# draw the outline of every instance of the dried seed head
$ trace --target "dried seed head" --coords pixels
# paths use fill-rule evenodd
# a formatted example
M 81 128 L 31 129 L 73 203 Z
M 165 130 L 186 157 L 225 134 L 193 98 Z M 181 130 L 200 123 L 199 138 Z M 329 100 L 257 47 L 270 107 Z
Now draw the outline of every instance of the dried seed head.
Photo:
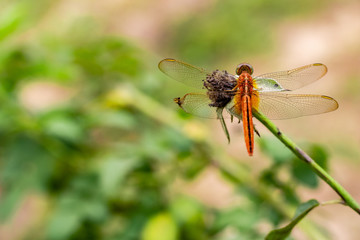
M 227 103 L 229 103 L 234 95 L 234 91 L 233 90 L 235 87 L 237 82 L 235 77 L 234 76 L 229 74 L 225 71 L 221 71 L 217 70 L 209 74 L 204 81 L 204 87 L 208 90 L 207 94 L 211 102 L 210 106 L 217 107 L 225 107 Z

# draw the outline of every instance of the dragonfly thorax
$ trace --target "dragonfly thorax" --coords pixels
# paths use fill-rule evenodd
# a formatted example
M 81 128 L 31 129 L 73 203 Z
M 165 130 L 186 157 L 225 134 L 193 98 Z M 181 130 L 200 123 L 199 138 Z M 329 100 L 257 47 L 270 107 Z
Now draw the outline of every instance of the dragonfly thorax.
M 242 72 L 246 72 L 250 74 L 251 76 L 253 73 L 253 67 L 249 64 L 245 63 L 241 63 L 243 64 L 239 64 L 236 69 L 236 73 L 237 75 L 241 75 Z

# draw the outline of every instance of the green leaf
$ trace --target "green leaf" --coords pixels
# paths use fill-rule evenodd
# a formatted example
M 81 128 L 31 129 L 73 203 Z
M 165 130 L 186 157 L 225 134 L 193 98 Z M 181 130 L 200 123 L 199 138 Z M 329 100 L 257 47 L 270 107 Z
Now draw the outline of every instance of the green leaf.
M 86 221 L 89 222 L 101 223 L 108 217 L 108 211 L 105 200 L 100 197 L 94 196 L 90 193 L 84 193 L 80 194 L 81 190 L 77 189 L 63 194 L 60 198 L 56 204 L 56 208 L 51 217 L 49 223 L 47 227 L 47 235 L 48 239 L 53 239 L 58 240 L 67 239 L 79 229 Z M 97 188 L 94 186 L 95 190 Z M 87 184 L 91 184 L 90 182 Z
M 319 202 L 316 200 L 312 199 L 300 205 L 297 209 L 294 217 L 291 222 L 287 225 L 285 227 L 273 230 L 267 235 L 265 239 L 268 240 L 282 240 L 287 238 L 290 234 L 293 228 L 313 209 L 318 206 L 319 206 Z
M 305 163 L 296 158 L 294 158 L 291 167 L 292 176 L 294 177 L 296 181 L 311 188 L 316 188 L 318 185 L 318 178 L 316 175 L 309 166 Z
M 8 7 L 3 6 L 0 16 L 0 41 L 4 39 L 8 36 L 15 32 L 21 25 L 22 24 L 26 14 L 26 9 L 24 4 L 18 3 L 19 4 L 15 4 L 7 6 Z
M 317 176 L 309 166 L 305 163 L 294 157 L 291 165 L 291 169 L 292 175 L 298 182 L 307 186 L 311 188 L 316 188 L 318 185 L 318 178 Z M 326 151 L 321 145 L 315 144 L 311 144 L 310 146 L 306 148 L 309 154 L 320 166 L 326 170 L 327 169 L 327 165 L 328 155 Z
M 142 240 L 177 240 L 179 235 L 178 233 L 179 231 L 177 226 L 175 222 L 169 213 L 163 212 L 165 213 L 160 213 L 150 218 L 142 232 Z
M 329 155 L 326 149 L 322 146 L 318 144 L 312 144 L 309 148 L 308 153 L 309 151 L 309 155 L 325 170 L 328 170 L 328 163 Z
M 0 220 L 5 220 L 10 217 L 28 190 L 36 188 L 46 188 L 46 182 L 50 176 L 54 166 L 54 160 L 50 154 L 38 143 L 30 137 L 25 135 L 19 135 L 8 145 L 3 146 L 5 150 L 2 156 L 0 164 L 1 164 L 0 173 L 0 183 L 2 187 L 2 197 L 0 207 Z
M 205 207 L 195 200 L 189 197 L 179 196 L 174 199 L 170 206 L 171 214 L 176 222 L 181 228 L 181 239 L 191 239 L 202 240 L 209 239 L 207 230 L 208 228 L 207 222 L 205 220 Z
M 266 184 L 269 184 L 279 189 L 280 189 L 286 200 L 294 204 L 298 204 L 300 203 L 298 199 L 298 197 L 295 190 L 293 186 L 293 182 L 285 181 L 281 180 L 279 177 L 279 173 L 278 168 L 272 166 L 268 169 L 264 170 L 261 176 L 260 180 Z
M 77 142 L 81 140 L 84 136 L 83 130 L 81 125 L 69 116 L 59 114 L 59 115 L 52 116 L 52 117 L 45 122 L 43 126 L 46 133 L 48 133 L 48 134 L 59 138 L 70 142 Z
M 261 151 L 266 154 L 270 156 L 275 163 L 280 164 L 288 161 L 293 158 L 293 155 L 289 149 L 284 146 L 281 142 L 274 137 L 260 137 L 258 141 L 260 148 Z
M 109 157 L 103 161 L 102 160 L 99 173 L 100 177 L 100 186 L 106 195 L 111 195 L 115 193 L 118 186 L 119 186 L 126 176 L 129 173 L 137 166 L 139 162 L 133 158 L 126 159 L 122 158 L 118 159 L 114 156 L 113 157 Z
M 96 109 L 96 111 L 94 111 L 90 117 L 93 122 L 98 125 L 103 126 L 128 130 L 135 128 L 136 124 L 136 122 L 133 115 L 125 111 L 116 111 L 102 110 Z
M 14 213 L 16 209 L 20 204 L 21 200 L 23 199 L 26 194 L 26 183 L 23 181 L 19 183 L 17 183 L 18 185 L 12 189 L 1 196 L 0 215 L 0 222 L 4 222 L 10 218 Z
M 216 232 L 220 231 L 230 226 L 232 226 L 238 229 L 242 232 L 254 229 L 254 227 L 259 221 L 259 212 L 254 209 L 255 208 L 249 207 L 242 208 L 238 207 L 233 207 L 235 208 L 230 208 L 222 211 L 218 213 L 214 222 L 213 229 Z
M 177 221 L 178 222 L 182 224 L 197 225 L 202 224 L 204 219 L 203 218 L 203 208 L 200 203 L 197 202 L 193 199 L 186 197 L 179 197 L 174 200 L 171 205 L 171 212 L 174 217 Z
M 60 240 L 64 239 L 68 239 L 71 234 L 76 231 L 76 229 L 80 226 L 82 217 L 81 212 L 79 208 L 81 205 L 79 201 L 74 196 L 70 195 L 66 195 L 61 198 L 53 215 L 49 223 L 47 230 L 47 235 L 49 239 Z
M 48 235 L 49 239 L 57 240 L 66 239 L 80 226 L 80 215 L 77 214 L 71 211 L 64 211 L 57 213 L 56 217 L 52 220 L 50 225 L 48 229 Z
M 106 204 L 103 199 L 99 198 L 92 198 L 94 199 L 90 199 L 87 201 L 82 201 L 80 200 L 83 204 L 80 209 L 81 209 L 82 217 L 88 220 L 90 220 L 94 222 L 102 222 L 107 217 L 108 213 L 108 212 Z

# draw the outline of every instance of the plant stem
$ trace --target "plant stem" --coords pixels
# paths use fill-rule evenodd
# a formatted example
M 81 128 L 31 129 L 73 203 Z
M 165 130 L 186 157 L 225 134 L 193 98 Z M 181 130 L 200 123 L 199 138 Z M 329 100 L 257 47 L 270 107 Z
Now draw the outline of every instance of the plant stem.
M 334 204 L 345 204 L 343 200 L 341 199 L 337 199 L 335 200 L 331 200 L 324 202 L 320 203 L 321 206 L 329 205 Z
M 265 116 L 259 112 L 253 109 L 253 115 L 266 127 L 287 147 L 301 160 L 310 166 L 312 170 L 332 188 L 342 199 L 346 205 L 347 205 L 359 214 L 360 214 L 360 206 L 346 190 L 334 179 L 322 168 L 308 155 L 301 149 L 291 140 L 279 130 L 274 123 L 273 123 Z

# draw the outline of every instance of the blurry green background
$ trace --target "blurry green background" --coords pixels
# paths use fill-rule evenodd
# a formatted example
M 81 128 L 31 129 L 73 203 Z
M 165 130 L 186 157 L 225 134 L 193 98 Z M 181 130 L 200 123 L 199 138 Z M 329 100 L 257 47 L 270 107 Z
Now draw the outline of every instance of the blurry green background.
M 252 63 L 256 74 L 289 69 L 316 62 L 327 64 L 329 71 L 325 78 L 297 92 L 331 95 L 339 101 L 340 108 L 333 113 L 275 122 L 287 134 L 307 151 L 324 167 L 359 201 L 360 117 L 360 3 L 356 0 L 318 1 L 302 0 L 287 1 L 245 0 L 178 1 L 172 0 L 100 1 L 0 0 L 0 240 L 27 239 L 181 240 L 195 240 L 216 239 L 220 240 L 262 239 L 272 229 L 288 222 L 299 203 L 315 198 L 321 201 L 337 199 L 337 195 L 288 152 L 260 123 L 255 122 L 262 136 L 257 142 L 254 157 L 247 157 L 240 125 L 233 123 L 230 128 L 232 142 L 228 145 L 217 120 L 199 119 L 183 113 L 171 100 L 193 90 L 166 77 L 156 68 L 162 58 L 171 57 L 210 69 L 227 69 L 232 74 L 236 65 L 242 62 Z M 295 229 L 290 239 L 331 239 L 354 240 L 360 235 L 359 218 L 350 208 L 335 205 L 315 209 L 300 226 Z

